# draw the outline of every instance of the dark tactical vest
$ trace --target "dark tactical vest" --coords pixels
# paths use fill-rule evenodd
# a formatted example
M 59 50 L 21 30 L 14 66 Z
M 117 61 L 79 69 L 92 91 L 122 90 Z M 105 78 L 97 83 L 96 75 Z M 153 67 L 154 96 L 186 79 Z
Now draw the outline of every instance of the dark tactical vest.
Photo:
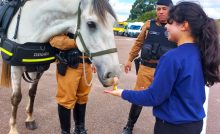
M 168 42 L 167 36 L 167 32 L 164 26 L 160 26 L 156 25 L 156 21 L 155 20 L 151 20 L 150 25 L 150 30 L 149 28 L 148 33 L 147 38 L 146 38 L 142 47 L 141 54 L 141 60 L 144 61 L 155 60 L 159 60 L 161 56 L 171 49 L 176 48 L 177 46 L 177 44 L 173 42 L 169 41 Z

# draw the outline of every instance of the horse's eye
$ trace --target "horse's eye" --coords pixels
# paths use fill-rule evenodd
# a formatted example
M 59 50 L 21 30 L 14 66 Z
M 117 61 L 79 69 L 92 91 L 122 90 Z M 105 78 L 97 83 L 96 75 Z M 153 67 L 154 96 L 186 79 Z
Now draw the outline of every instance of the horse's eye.
M 94 29 L 96 28 L 96 23 L 92 21 L 88 21 L 87 24 L 89 28 Z

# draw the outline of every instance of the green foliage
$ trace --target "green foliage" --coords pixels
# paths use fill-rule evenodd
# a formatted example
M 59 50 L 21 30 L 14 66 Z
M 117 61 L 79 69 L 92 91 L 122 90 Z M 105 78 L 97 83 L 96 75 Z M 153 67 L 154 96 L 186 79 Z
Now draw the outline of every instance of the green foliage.
M 142 15 L 139 16 L 137 21 L 142 22 L 140 21 L 144 22 L 148 20 L 156 18 L 156 11 L 154 10 L 152 11 L 146 12 Z
M 126 20 L 130 22 L 137 21 L 143 21 L 143 22 L 149 19 L 155 18 L 156 16 L 154 9 L 155 10 L 156 1 L 158 0 L 136 0 L 132 6 L 132 10 L 131 8 L 130 13 L 128 20 Z

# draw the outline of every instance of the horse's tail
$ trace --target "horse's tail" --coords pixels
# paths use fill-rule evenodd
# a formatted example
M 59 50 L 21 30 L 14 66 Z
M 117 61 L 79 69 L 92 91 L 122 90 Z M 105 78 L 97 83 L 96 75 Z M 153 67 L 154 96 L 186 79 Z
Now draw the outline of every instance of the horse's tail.
M 0 85 L 1 87 L 10 88 L 11 86 L 11 66 L 3 61 L 2 62 L 2 67 L 1 78 Z

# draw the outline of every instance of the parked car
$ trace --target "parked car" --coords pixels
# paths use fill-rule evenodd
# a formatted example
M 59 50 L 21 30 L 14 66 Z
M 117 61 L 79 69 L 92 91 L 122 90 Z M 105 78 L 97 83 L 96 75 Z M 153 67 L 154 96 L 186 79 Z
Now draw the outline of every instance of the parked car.
M 136 37 L 140 34 L 142 27 L 144 24 L 143 22 L 135 22 L 133 23 L 129 23 L 126 30 L 125 31 L 124 35 L 128 37 Z

